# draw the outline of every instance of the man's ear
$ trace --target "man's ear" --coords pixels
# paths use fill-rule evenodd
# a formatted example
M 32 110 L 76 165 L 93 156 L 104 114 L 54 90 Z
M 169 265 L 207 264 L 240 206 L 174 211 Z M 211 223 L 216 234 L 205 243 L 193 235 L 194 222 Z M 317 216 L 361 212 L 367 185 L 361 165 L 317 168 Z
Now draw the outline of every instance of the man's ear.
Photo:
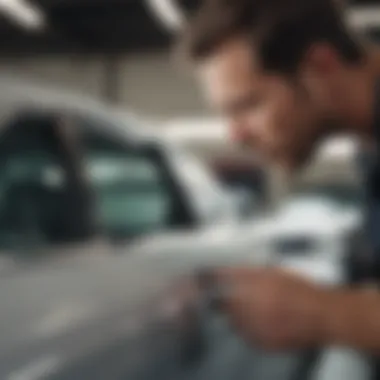
M 312 45 L 307 51 L 302 60 L 301 68 L 316 76 L 321 78 L 330 76 L 337 71 L 341 63 L 340 58 L 335 48 L 328 44 L 322 43 L 318 43 Z
M 299 68 L 299 76 L 301 82 L 311 97 L 316 100 L 326 98 L 326 84 L 332 81 L 340 65 L 339 57 L 335 49 L 331 45 L 320 43 L 322 44 L 315 44 L 309 48 L 304 57 Z

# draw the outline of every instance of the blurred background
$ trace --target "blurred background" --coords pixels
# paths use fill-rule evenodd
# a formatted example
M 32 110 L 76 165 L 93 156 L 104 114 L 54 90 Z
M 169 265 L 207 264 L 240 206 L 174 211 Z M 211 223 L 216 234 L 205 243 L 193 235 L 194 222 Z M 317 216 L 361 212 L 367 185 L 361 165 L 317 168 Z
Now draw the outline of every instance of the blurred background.
M 283 379 L 283 371 L 298 371 L 299 361 L 254 351 L 255 360 L 242 342 L 228 330 L 219 330 L 219 319 L 208 321 L 213 350 L 198 363 L 199 371 L 185 372 L 174 354 L 184 339 L 187 353 L 201 352 L 195 327 L 175 311 L 184 298 L 173 279 L 175 273 L 187 265 L 192 269 L 212 264 L 238 263 L 275 264 L 294 269 L 326 284 L 340 284 L 354 281 L 366 259 L 357 248 L 362 242 L 363 198 L 363 161 L 370 159 L 356 142 L 347 136 L 334 137 L 320 148 L 307 169 L 290 183 L 279 174 L 259 165 L 253 152 L 245 152 L 230 141 L 228 127 L 207 108 L 193 79 L 173 58 L 172 48 L 183 11 L 190 15 L 201 1 L 192 0 L 0 0 L 0 123 L 9 129 L 0 140 L 0 270 L 11 274 L 2 276 L 0 326 L 2 333 L 0 348 L 0 379 L 7 379 L 225 379 Z M 346 14 L 353 26 L 376 41 L 380 39 L 380 1 L 358 0 L 350 3 Z M 339 352 L 333 354 L 332 372 L 317 379 L 365 379 L 362 368 L 349 352 L 344 362 Z M 38 262 L 30 272 L 12 269 L 20 258 Z M 69 259 L 80 255 L 80 263 L 49 266 L 57 258 Z M 101 266 L 87 260 L 88 253 L 106 256 Z M 306 369 L 318 356 L 307 353 L 300 358 Z M 45 371 L 65 367 L 62 377 L 49 377 Z M 165 317 L 174 325 L 175 329 L 162 329 Z M 129 376 L 138 367 L 149 375 Z M 104 243 L 93 239 L 99 231 Z M 157 269 L 152 271 L 149 265 L 156 259 Z M 127 250 L 132 260 L 120 256 Z M 144 259 L 133 261 L 133 252 Z
M 276 174 L 259 167 L 252 155 L 242 151 L 230 142 L 227 127 L 207 109 L 191 76 L 176 64 L 171 53 L 174 40 L 173 33 L 181 20 L 179 9 L 190 14 L 199 5 L 199 1 L 184 0 L 0 0 L 0 72 L 8 78 L 15 78 L 53 87 L 57 91 L 68 91 L 98 99 L 102 102 L 135 113 L 149 122 L 150 126 L 177 145 L 194 154 L 213 172 L 222 186 L 228 190 L 234 200 L 256 220 L 265 218 L 269 210 L 278 227 L 288 225 L 288 216 L 295 219 L 316 209 L 318 213 L 314 218 L 305 216 L 317 225 L 310 226 L 314 235 L 319 227 L 325 227 L 325 217 L 331 220 L 333 212 L 335 217 L 359 220 L 361 205 L 360 150 L 355 141 L 345 136 L 335 138 L 322 147 L 306 172 L 300 175 L 290 187 Z M 374 1 L 351 1 L 347 16 L 353 25 L 377 40 L 380 32 L 380 6 Z M 301 239 L 290 242 L 284 250 L 306 248 L 307 242 Z
M 201 157 L 211 161 L 220 175 L 228 182 L 240 182 L 229 173 L 233 170 L 227 159 L 236 158 L 239 170 L 253 172 L 255 164 L 252 160 L 246 160 L 228 143 L 228 133 L 224 125 L 209 112 L 191 76 L 174 62 L 171 49 L 174 38 L 171 30 L 177 22 L 176 7 L 181 7 L 189 12 L 197 6 L 199 1 L 191 0 L 1 0 L 0 5 L 0 71 L 10 76 L 34 80 L 38 83 L 52 85 L 57 89 L 63 89 L 90 96 L 132 111 L 152 121 L 152 125 L 195 152 Z M 355 145 L 343 139 L 331 144 L 321 155 L 321 165 L 314 169 L 307 180 L 320 182 L 326 179 L 336 178 L 335 174 L 340 173 L 343 180 L 356 182 L 351 173 L 342 172 L 341 161 L 349 165 L 355 154 Z M 354 1 L 348 14 L 353 24 L 376 38 L 379 32 L 378 9 L 375 1 Z M 253 187 L 258 187 L 261 177 L 251 181 Z

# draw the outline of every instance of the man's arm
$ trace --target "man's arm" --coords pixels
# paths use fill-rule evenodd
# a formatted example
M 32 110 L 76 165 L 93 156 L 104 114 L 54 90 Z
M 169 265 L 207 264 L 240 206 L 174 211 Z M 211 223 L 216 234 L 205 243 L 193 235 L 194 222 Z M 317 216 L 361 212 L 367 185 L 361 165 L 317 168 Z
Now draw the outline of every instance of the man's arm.
M 222 309 L 229 318 L 231 324 L 242 337 L 253 344 L 271 350 L 306 349 L 312 347 L 335 346 L 345 346 L 374 353 L 380 353 L 380 292 L 374 289 L 346 288 L 333 289 L 319 286 L 312 283 L 303 278 L 280 270 L 269 269 L 232 268 L 219 271 L 216 278 L 228 289 L 222 303 Z
M 359 289 L 353 290 L 348 290 L 332 291 L 330 299 L 326 304 L 325 313 L 326 318 L 324 324 L 325 333 L 322 344 L 329 345 L 339 345 L 351 347 L 356 349 L 367 350 L 375 354 L 380 352 L 380 293 L 376 290 Z

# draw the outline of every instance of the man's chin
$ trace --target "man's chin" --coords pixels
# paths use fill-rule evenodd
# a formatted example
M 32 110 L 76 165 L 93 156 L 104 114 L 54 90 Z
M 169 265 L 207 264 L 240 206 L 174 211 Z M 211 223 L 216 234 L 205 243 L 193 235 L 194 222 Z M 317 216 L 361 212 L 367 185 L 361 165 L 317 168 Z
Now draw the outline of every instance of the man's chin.
M 258 165 L 269 170 L 274 170 L 277 172 L 282 172 L 284 176 L 292 177 L 303 171 L 309 162 L 309 157 L 304 157 L 303 159 L 292 157 L 286 157 L 280 154 L 268 154 L 260 153 L 256 150 L 251 147 L 247 142 L 239 144 L 243 149 L 251 154 Z

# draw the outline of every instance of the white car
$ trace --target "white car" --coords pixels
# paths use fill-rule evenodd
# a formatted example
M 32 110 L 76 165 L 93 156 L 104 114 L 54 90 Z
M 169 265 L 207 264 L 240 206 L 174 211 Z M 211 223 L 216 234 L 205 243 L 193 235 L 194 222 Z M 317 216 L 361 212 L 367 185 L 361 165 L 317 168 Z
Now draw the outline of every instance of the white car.
M 249 228 L 239 224 L 229 209 L 224 208 L 225 200 L 217 185 L 191 157 L 186 156 L 156 136 L 147 133 L 131 119 L 120 118 L 97 103 L 88 104 L 80 99 L 3 82 L 0 100 L 1 128 L 0 159 L 0 296 L 1 304 L 0 379 L 35 379 L 56 380 L 78 379 L 121 380 L 170 380 L 174 379 L 215 380 L 249 379 L 266 380 L 314 379 L 314 364 L 319 365 L 313 351 L 287 352 L 275 355 L 248 348 L 212 311 L 204 307 L 204 295 L 197 290 L 195 274 L 206 266 L 260 264 L 254 256 L 253 235 Z M 365 380 L 366 361 L 354 354 L 331 360 L 335 367 L 324 376 L 318 374 L 318 380 Z M 325 357 L 329 350 L 321 348 L 321 356 Z

